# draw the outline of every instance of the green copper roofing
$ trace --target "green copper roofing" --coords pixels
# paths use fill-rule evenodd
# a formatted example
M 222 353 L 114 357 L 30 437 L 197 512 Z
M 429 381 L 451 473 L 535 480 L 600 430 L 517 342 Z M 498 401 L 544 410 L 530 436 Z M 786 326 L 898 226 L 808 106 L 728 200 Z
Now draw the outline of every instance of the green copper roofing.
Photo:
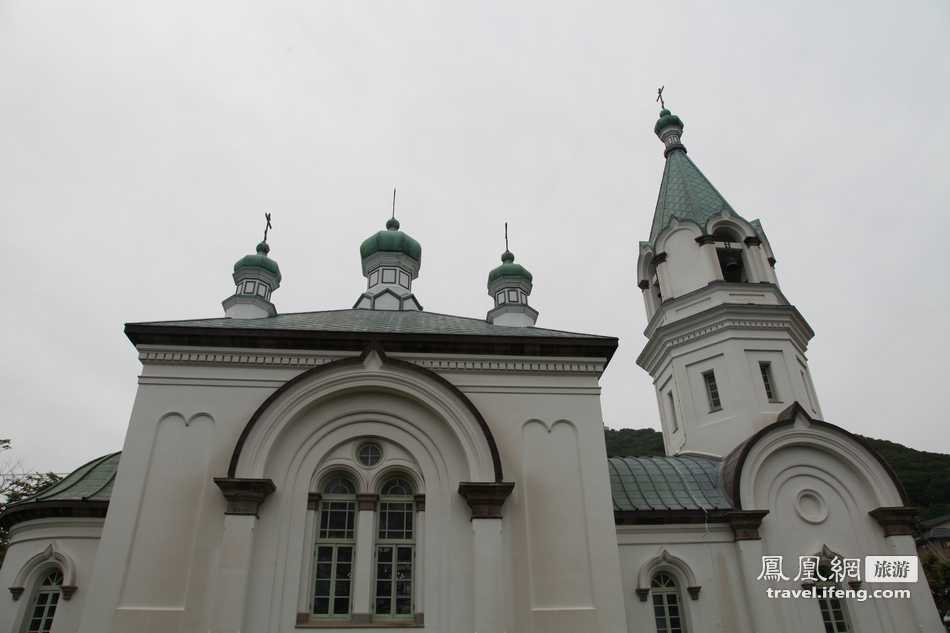
M 660 112 L 659 118 L 655 124 L 654 133 L 659 134 L 660 130 L 671 125 L 676 125 L 682 128 L 684 127 L 682 122 L 678 116 L 674 115 L 668 110 L 664 108 Z
M 421 262 L 421 244 L 407 234 L 399 230 L 399 221 L 392 217 L 386 224 L 386 230 L 380 231 L 363 241 L 360 247 L 361 258 L 365 258 L 377 252 L 397 252 L 402 253 L 416 260 Z
M 703 228 L 709 218 L 725 210 L 737 215 L 735 211 L 687 155 L 685 149 L 678 143 L 668 150 L 650 235 L 650 244 L 654 242 L 659 233 L 669 225 L 673 218 L 694 222 Z M 656 133 L 672 124 L 683 125 L 677 116 L 670 114 L 668 110 L 663 110 L 655 128 Z
M 109 501 L 121 453 L 117 452 L 93 460 L 81 466 L 61 480 L 32 497 L 20 502 L 25 504 L 30 502 L 68 500 L 96 500 Z
M 245 268 L 261 268 L 271 273 L 277 277 L 278 284 L 281 280 L 281 274 L 278 265 L 276 261 L 268 257 L 270 249 L 269 245 L 265 242 L 260 242 L 256 248 L 256 254 L 252 255 L 246 255 L 234 264 L 234 273 Z
M 614 511 L 667 510 L 724 510 L 734 508 L 721 486 L 719 472 L 722 460 L 695 456 L 682 455 L 670 457 L 614 457 L 607 460 Z
M 279 314 L 275 316 L 250 319 L 217 318 L 127 324 L 127 328 L 137 326 L 156 326 L 190 328 L 219 328 L 255 330 L 262 335 L 268 331 L 303 332 L 345 332 L 372 335 L 377 334 L 434 335 L 507 336 L 520 338 L 531 337 L 558 338 L 562 337 L 577 338 L 610 339 L 610 337 L 533 327 L 520 327 L 496 325 L 481 319 L 420 311 L 344 309 L 327 311 Z
M 529 271 L 519 264 L 514 264 L 514 254 L 507 250 L 501 256 L 502 264 L 494 269 L 489 273 L 488 280 L 489 285 L 494 281 L 503 277 L 525 280 L 530 283 L 534 277 Z

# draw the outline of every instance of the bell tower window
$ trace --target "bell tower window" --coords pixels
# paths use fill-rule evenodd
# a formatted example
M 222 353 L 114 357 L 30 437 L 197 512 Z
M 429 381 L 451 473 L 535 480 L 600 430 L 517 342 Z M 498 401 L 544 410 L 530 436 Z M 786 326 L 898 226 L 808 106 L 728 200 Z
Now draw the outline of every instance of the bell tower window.
M 747 283 L 748 279 L 744 264 L 742 250 L 734 248 L 717 248 L 717 254 L 720 267 L 724 280 L 728 282 L 737 283 Z
M 735 283 L 748 283 L 748 277 L 745 267 L 740 236 L 730 229 L 721 226 L 712 234 L 717 246 L 717 255 L 723 279 L 728 282 Z

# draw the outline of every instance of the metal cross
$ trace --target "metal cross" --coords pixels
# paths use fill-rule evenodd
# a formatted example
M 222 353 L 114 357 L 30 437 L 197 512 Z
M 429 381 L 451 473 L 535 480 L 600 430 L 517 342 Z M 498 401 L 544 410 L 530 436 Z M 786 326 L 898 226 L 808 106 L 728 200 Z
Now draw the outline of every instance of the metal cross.
M 506 251 L 510 250 L 509 249 L 508 234 L 508 224 L 509 223 L 505 222 L 505 235 Z
M 662 86 L 658 89 L 657 93 L 658 95 L 656 101 L 660 102 L 661 106 L 661 109 L 665 109 L 665 106 L 663 96 L 663 91 L 665 87 L 666 86 Z
M 266 225 L 264 233 L 264 242 L 268 241 L 267 240 L 267 235 L 269 230 L 272 229 L 271 218 L 271 213 L 265 212 Z

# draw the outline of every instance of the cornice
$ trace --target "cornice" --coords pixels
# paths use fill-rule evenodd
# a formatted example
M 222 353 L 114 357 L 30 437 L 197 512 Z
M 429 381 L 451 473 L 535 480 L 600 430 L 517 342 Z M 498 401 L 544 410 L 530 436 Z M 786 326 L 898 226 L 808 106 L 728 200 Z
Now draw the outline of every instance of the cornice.
M 232 348 L 193 348 L 139 345 L 139 361 L 143 364 L 239 366 L 310 368 L 326 364 L 342 358 L 360 355 L 356 352 L 331 354 L 324 353 L 290 352 L 279 350 L 236 350 Z
M 804 354 L 809 341 L 815 334 L 796 308 L 790 305 L 746 304 L 734 304 L 724 303 L 665 325 L 657 327 L 637 359 L 637 364 L 646 370 L 652 375 L 672 350 L 686 343 L 730 330 L 763 331 L 784 331 L 789 335 L 793 343 Z
M 606 364 L 603 360 L 567 359 L 528 359 L 505 357 L 471 358 L 419 357 L 413 358 L 401 357 L 406 361 L 437 372 L 480 372 L 497 373 L 501 372 L 591 374 L 598 375 L 603 372 Z
M 359 356 L 355 353 L 323 354 L 277 350 L 237 350 L 229 348 L 189 348 L 165 346 L 143 346 L 139 347 L 139 360 L 144 365 L 178 365 L 295 368 L 307 369 L 324 365 L 345 358 Z M 436 355 L 408 354 L 391 354 L 395 358 L 399 358 L 415 365 L 438 372 L 511 373 L 601 375 L 606 367 L 605 359 L 544 357 Z

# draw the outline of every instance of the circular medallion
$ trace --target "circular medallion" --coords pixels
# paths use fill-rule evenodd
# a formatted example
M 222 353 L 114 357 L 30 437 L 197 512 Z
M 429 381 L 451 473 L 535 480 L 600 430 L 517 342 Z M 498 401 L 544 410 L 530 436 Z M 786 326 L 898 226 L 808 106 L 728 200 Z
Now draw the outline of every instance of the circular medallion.
M 817 524 L 824 522 L 828 516 L 828 511 L 827 504 L 819 493 L 811 489 L 805 489 L 798 493 L 795 504 L 795 510 L 799 517 L 808 523 Z

